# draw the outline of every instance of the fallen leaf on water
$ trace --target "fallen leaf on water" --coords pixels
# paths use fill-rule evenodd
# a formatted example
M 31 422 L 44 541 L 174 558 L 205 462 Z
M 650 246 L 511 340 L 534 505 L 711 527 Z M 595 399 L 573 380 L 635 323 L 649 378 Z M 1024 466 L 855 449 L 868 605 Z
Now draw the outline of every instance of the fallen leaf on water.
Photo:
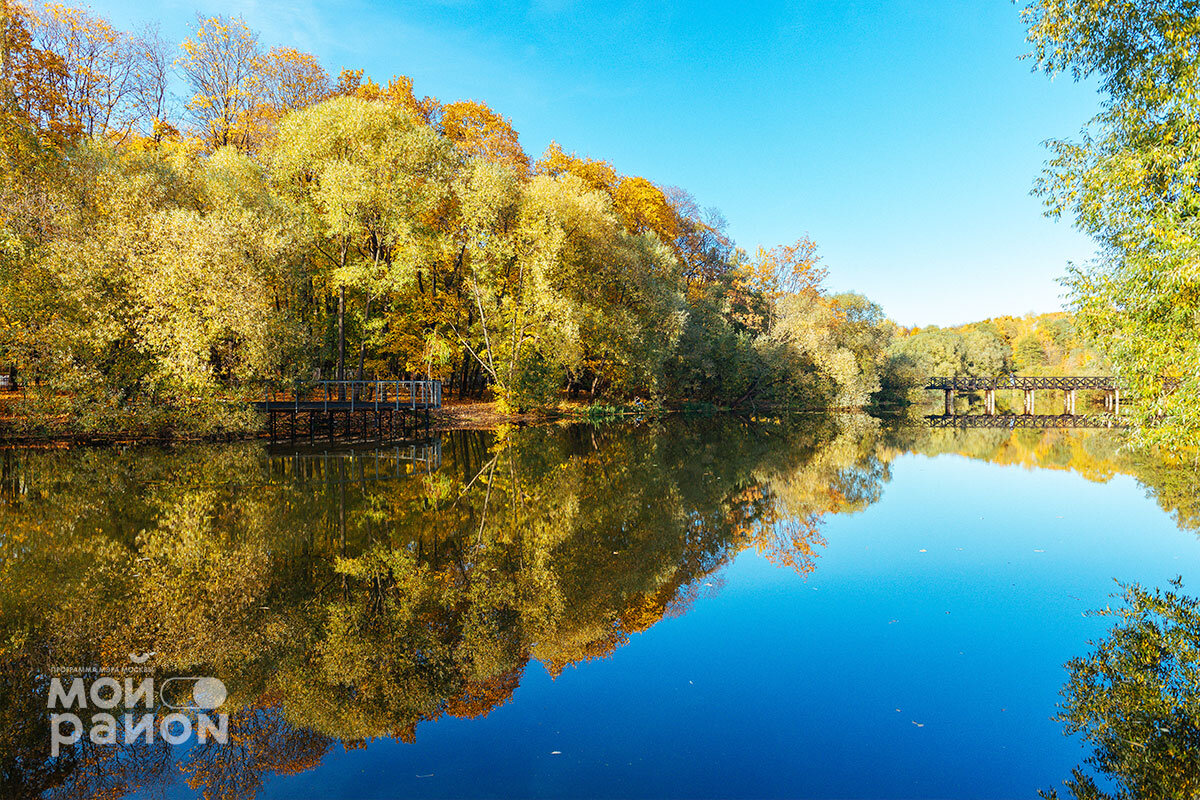
M 913 725 L 918 726 L 916 727 L 922 728 L 924 727 L 924 723 L 919 723 L 915 721 L 911 721 Z
M 550 755 L 556 755 L 561 754 L 561 751 L 554 750 L 556 751 L 551 751 Z

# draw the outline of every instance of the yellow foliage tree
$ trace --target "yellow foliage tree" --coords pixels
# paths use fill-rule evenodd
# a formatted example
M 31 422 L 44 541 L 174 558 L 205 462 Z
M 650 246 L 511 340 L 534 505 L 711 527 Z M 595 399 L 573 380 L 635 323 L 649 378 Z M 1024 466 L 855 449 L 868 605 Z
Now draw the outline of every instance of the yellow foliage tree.
M 252 115 L 259 103 L 259 86 L 255 71 L 261 63 L 257 34 L 250 30 L 240 17 L 217 16 L 208 18 L 198 17 L 196 29 L 181 44 L 182 53 L 176 62 L 185 75 L 192 94 L 186 108 L 201 137 L 213 148 L 231 145 L 244 149 L 251 149 Z
M 443 134 L 457 145 L 459 149 L 471 156 L 505 164 L 523 178 L 529 172 L 529 159 L 520 144 L 517 133 L 513 128 L 510 120 L 496 113 L 484 103 L 473 101 L 459 101 L 445 106 L 442 111 L 441 124 Z

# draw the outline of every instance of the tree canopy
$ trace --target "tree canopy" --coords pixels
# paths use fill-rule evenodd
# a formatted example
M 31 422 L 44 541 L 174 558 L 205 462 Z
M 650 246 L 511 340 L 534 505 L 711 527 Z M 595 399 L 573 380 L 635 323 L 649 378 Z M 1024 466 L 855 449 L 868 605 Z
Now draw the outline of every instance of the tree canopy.
M 1195 123 L 1200 107 L 1200 64 L 1195 57 L 1200 34 L 1200 6 L 1190 0 L 1099 3 L 1082 0 L 1036 0 L 1023 8 L 1034 62 L 1044 72 L 1098 80 L 1102 90 L 1102 108 L 1077 141 L 1051 141 L 1052 156 L 1037 187 L 1051 214 L 1071 216 L 1078 227 L 1096 240 L 1100 255 L 1091 263 L 1072 266 L 1066 282 L 1081 331 L 1105 352 L 1118 374 L 1145 400 L 1133 410 L 1141 421 L 1140 440 L 1177 448 L 1200 444 L 1200 410 L 1194 400 L 1200 393 L 1200 290 L 1197 175 L 1200 171 L 1200 132 Z M 1164 378 L 1178 382 L 1175 391 L 1164 391 Z
M 295 49 L 265 46 L 239 17 L 200 17 L 174 55 L 154 33 L 126 34 L 91 12 L 52 5 L 38 11 L 4 0 L 4 156 L 0 182 L 0 366 L 18 374 L 26 388 L 23 421 L 28 426 L 238 428 L 252 423 L 236 403 L 272 387 L 325 378 L 437 377 L 460 396 L 491 395 L 514 412 L 554 406 L 566 396 L 735 406 L 866 406 L 880 387 L 880 355 L 892 332 L 877 308 L 861 298 L 829 296 L 815 243 L 808 238 L 750 255 L 728 240 L 719 211 L 701 209 L 691 195 L 553 144 L 531 164 L 512 121 L 476 99 L 446 103 L 418 95 L 404 75 L 380 84 L 351 68 L 333 80 L 316 59 Z M 173 111 L 166 87 L 172 71 L 187 89 L 183 108 Z

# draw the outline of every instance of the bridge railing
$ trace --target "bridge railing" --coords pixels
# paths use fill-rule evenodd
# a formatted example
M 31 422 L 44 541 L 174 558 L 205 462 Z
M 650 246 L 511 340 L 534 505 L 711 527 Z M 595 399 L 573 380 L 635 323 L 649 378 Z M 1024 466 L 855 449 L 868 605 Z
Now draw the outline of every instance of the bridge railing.
M 1009 389 L 1022 390 L 1053 389 L 1062 390 L 1097 390 L 1110 391 L 1123 390 L 1128 387 L 1115 376 L 1026 376 L 1008 375 L 1004 376 L 978 376 L 932 377 L 927 379 L 924 388 L 931 390 L 975 391 Z M 1162 391 L 1171 392 L 1178 388 L 1180 379 L 1172 377 L 1164 377 L 1160 379 Z
M 1064 390 L 1116 390 L 1122 388 L 1114 376 L 980 376 L 928 377 L 925 388 L 932 390 L 978 391 L 1007 389 L 1022 390 L 1051 389 Z

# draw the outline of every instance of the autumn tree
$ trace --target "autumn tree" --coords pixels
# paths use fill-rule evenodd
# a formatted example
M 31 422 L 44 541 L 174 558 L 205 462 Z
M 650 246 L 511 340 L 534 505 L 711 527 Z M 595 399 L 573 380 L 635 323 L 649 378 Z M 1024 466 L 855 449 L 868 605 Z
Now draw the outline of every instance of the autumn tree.
M 360 296 L 360 327 L 365 326 L 389 295 L 416 279 L 417 266 L 427 259 L 432 235 L 426 224 L 432 209 L 439 205 L 451 181 L 450 143 L 399 107 L 380 101 L 368 101 L 353 97 L 336 97 L 284 117 L 270 157 L 275 177 L 307 231 L 310 262 L 316 267 L 315 277 L 328 293 L 336 294 L 337 377 L 345 376 L 345 289 L 350 288 Z M 367 330 L 360 330 L 360 371 L 367 352 Z
M 364 78 L 362 70 L 353 70 L 343 69 L 333 93 L 348 96 L 353 96 L 370 101 L 384 101 L 400 108 L 427 124 L 436 125 L 440 117 L 442 107 L 436 98 L 426 96 L 418 99 L 415 94 L 412 79 L 406 76 L 394 76 L 385 86 L 381 86 L 370 78 Z
M 186 105 L 188 116 L 202 138 L 213 148 L 230 145 L 249 150 L 255 143 L 253 139 L 252 116 L 259 102 L 260 92 L 257 71 L 262 63 L 257 34 L 250 30 L 240 17 L 199 17 L 191 35 L 181 43 L 182 53 L 176 62 L 186 79 L 192 94 Z
M 816 243 L 805 235 L 792 244 L 779 246 L 769 249 L 760 247 L 754 259 L 742 259 L 732 276 L 731 303 L 734 318 L 748 330 L 764 332 L 770 328 L 773 305 L 785 294 L 800 295 L 811 298 L 820 294 L 822 284 L 828 271 L 822 266 Z
M 679 222 L 674 208 L 663 190 L 644 178 L 636 176 L 620 176 L 609 162 L 566 153 L 557 142 L 552 142 L 535 166 L 537 172 L 554 177 L 566 173 L 575 175 L 592 188 L 606 193 L 611 200 L 614 210 L 628 232 L 635 234 L 652 233 L 665 243 L 673 246 L 679 231 Z
M 726 274 L 731 267 L 733 244 L 726 232 L 727 222 L 717 209 L 701 209 L 693 196 L 685 190 L 678 187 L 670 187 L 664 191 L 675 213 L 677 234 L 673 247 L 682 262 L 683 277 L 690 289 L 714 282 Z
M 62 112 L 66 101 L 59 89 L 65 81 L 65 67 L 60 56 L 41 46 L 34 36 L 40 20 L 25 7 L 11 0 L 0 0 L 0 88 L 3 92 L 4 132 L 6 148 L 3 155 L 12 156 L 17 154 L 15 138 L 21 129 L 33 131 L 49 143 L 59 145 L 78 132 Z
M 262 167 L 232 151 L 220 151 L 198 164 L 184 143 L 163 150 L 120 152 L 104 141 L 86 141 L 72 149 L 59 178 L 42 187 L 45 202 L 37 223 L 51 235 L 26 238 L 21 256 L 5 264 L 13 270 L 3 306 L 0 345 L 29 381 L 30 423 L 64 413 L 81 429 L 174 423 L 203 429 L 248 421 L 221 403 L 221 392 L 243 396 L 291 356 L 296 339 L 272 295 L 279 285 L 288 282 L 290 238 L 280 205 L 268 189 Z
M 168 85 L 173 64 L 169 49 L 156 26 L 146 26 L 133 44 L 139 54 L 140 86 L 135 98 L 140 123 L 153 141 L 161 142 L 164 137 L 178 135 L 178 122 L 168 89 Z
M 538 173 L 556 177 L 564 173 L 571 173 L 585 182 L 590 188 L 606 192 L 611 198 L 619 182 L 619 177 L 612 165 L 605 161 L 578 156 L 573 153 L 567 154 L 557 142 L 552 142 L 535 165 L 535 169 Z
M 307 107 L 327 98 L 331 91 L 329 75 L 312 55 L 292 48 L 276 47 L 256 59 L 254 79 L 257 85 L 257 104 L 254 110 L 255 122 L 258 128 L 257 135 L 260 140 L 273 135 L 279 120 L 289 112 Z
M 54 56 L 57 68 L 51 74 L 54 78 L 48 89 L 61 99 L 61 113 L 68 128 L 80 135 L 110 138 L 119 141 L 127 138 L 142 119 L 143 110 L 165 91 L 166 75 L 155 66 L 164 60 L 160 44 L 152 37 L 139 37 L 114 29 L 109 21 L 81 9 L 48 3 L 38 15 L 33 34 L 40 47 Z
M 529 171 L 529 160 L 518 140 L 518 135 L 511 125 L 511 121 L 493 111 L 486 104 L 474 101 L 460 101 L 443 106 L 440 121 L 442 133 L 469 156 L 507 165 L 523 178 Z

